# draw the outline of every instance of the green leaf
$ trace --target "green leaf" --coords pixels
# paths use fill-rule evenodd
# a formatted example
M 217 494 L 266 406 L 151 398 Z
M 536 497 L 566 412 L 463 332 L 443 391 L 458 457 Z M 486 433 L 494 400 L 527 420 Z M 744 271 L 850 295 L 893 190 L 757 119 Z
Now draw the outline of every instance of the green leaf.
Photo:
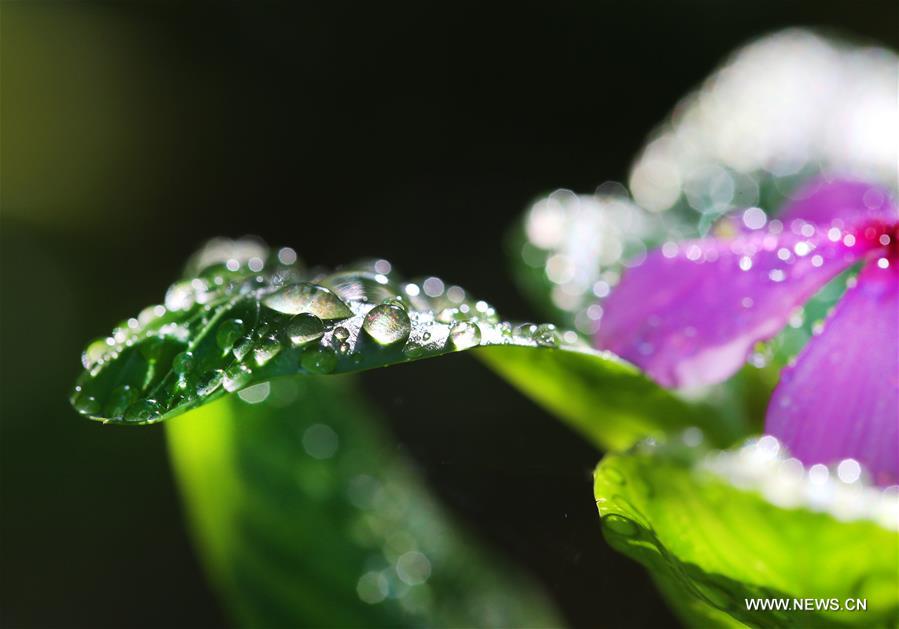
M 172 462 L 209 576 L 239 627 L 342 626 L 349 627 L 560 626 L 560 622 L 540 591 L 518 573 L 488 556 L 438 508 L 421 485 L 413 468 L 378 430 L 378 424 L 357 399 L 352 381 L 345 377 L 331 378 L 311 377 L 279 380 L 256 386 L 166 423 Z
M 163 304 L 151 306 L 115 328 L 110 336 L 89 344 L 81 357 L 85 368 L 71 399 L 81 414 L 107 422 L 141 424 L 157 422 L 256 383 L 289 373 L 310 375 L 354 372 L 487 345 L 518 345 L 532 348 L 561 346 L 563 336 L 553 325 L 515 327 L 500 321 L 490 304 L 472 299 L 461 289 L 430 277 L 411 284 L 397 278 L 386 261 L 366 262 L 332 272 L 300 267 L 292 250 L 283 249 L 276 253 L 253 241 L 213 241 L 191 260 L 186 276 L 169 288 Z M 567 335 L 568 345 L 578 345 L 577 335 Z
M 795 459 L 788 459 L 771 436 L 732 451 L 716 452 L 688 446 L 639 446 L 628 453 L 605 456 L 595 472 L 595 493 L 605 536 L 609 544 L 647 566 L 664 594 L 687 623 L 695 627 L 749 625 L 763 627 L 810 626 L 896 627 L 899 620 L 899 492 L 839 480 L 833 474 L 822 480 L 820 468 L 810 475 Z M 848 599 L 867 599 L 867 611 L 749 611 L 746 598 L 835 599 L 841 605 Z M 691 443 L 699 434 L 690 432 L 684 435 Z
M 340 374 L 411 361 L 477 347 L 488 364 L 604 447 L 625 447 L 640 437 L 690 425 L 701 425 L 718 441 L 728 443 L 741 429 L 719 419 L 705 408 L 690 405 L 649 382 L 633 367 L 610 354 L 593 350 L 576 333 L 559 331 L 555 326 L 501 322 L 490 304 L 470 298 L 463 290 L 431 277 L 408 283 L 400 279 L 382 259 L 331 272 L 303 269 L 290 248 L 273 252 L 255 241 L 212 241 L 189 262 L 187 274 L 167 291 L 164 305 L 151 306 L 117 326 L 109 336 L 89 344 L 81 357 L 85 367 L 72 396 L 72 403 L 82 415 L 105 422 L 146 425 L 167 419 L 241 389 L 288 374 Z
M 506 379 L 551 412 L 563 418 L 594 443 L 607 450 L 625 449 L 647 435 L 661 435 L 691 426 L 700 427 L 714 443 L 724 446 L 745 435 L 743 424 L 736 418 L 724 416 L 703 405 L 687 403 L 649 380 L 634 366 L 607 353 L 588 351 L 553 350 L 537 352 L 522 347 L 492 347 L 477 350 L 477 355 Z

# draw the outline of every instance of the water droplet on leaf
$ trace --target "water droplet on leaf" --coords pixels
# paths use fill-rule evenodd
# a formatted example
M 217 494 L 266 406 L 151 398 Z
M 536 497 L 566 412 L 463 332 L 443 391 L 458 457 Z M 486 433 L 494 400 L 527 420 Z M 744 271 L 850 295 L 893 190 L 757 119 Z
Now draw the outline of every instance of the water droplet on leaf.
M 425 354 L 425 348 L 419 345 L 409 345 L 405 347 L 403 351 L 406 356 L 411 359 L 419 358 Z
M 224 372 L 220 369 L 214 369 L 204 374 L 199 380 L 196 390 L 198 395 L 202 397 L 208 396 L 216 390 L 222 383 Z
M 438 322 L 445 323 L 451 323 L 457 321 L 465 321 L 472 318 L 472 309 L 465 304 L 460 307 L 450 307 L 444 308 L 438 312 L 435 318 Z
M 243 360 L 249 353 L 253 347 L 254 339 L 249 335 L 239 338 L 234 345 L 232 352 L 237 360 Z
M 269 308 L 281 313 L 295 315 L 303 313 L 312 314 L 323 320 L 333 320 L 351 317 L 353 313 L 345 303 L 327 288 L 313 284 L 305 283 L 300 283 L 285 287 L 263 299 L 263 304 Z
M 408 315 L 405 310 L 396 306 L 382 304 L 371 309 L 364 319 L 362 327 L 371 338 L 381 345 L 390 345 L 405 340 L 411 332 L 411 323 Z
M 537 330 L 537 325 L 530 323 L 524 323 L 516 327 L 514 331 L 514 337 L 524 340 L 532 340 Z
M 233 392 L 248 383 L 252 375 L 251 369 L 246 365 L 242 363 L 236 363 L 227 369 L 224 373 L 222 381 L 223 388 L 229 392 Z
M 82 364 L 88 370 L 92 369 L 104 360 L 106 356 L 111 350 L 112 346 L 106 338 L 98 338 L 87 345 L 82 354 Z
M 124 421 L 138 423 L 151 422 L 156 420 L 162 415 L 163 409 L 161 404 L 155 400 L 151 399 L 143 399 L 136 402 L 129 406 L 124 415 Z
M 189 351 L 184 351 L 175 356 L 172 363 L 172 368 L 175 373 L 181 375 L 187 374 L 193 369 L 194 363 L 194 359 L 193 354 Z
M 464 350 L 475 346 L 479 344 L 481 340 L 481 331 L 477 324 L 465 321 L 454 324 L 449 333 L 449 340 L 453 347 L 458 350 Z
M 558 347 L 560 343 L 560 338 L 556 328 L 553 324 L 542 324 L 534 331 L 533 338 L 538 345 L 545 347 Z
M 290 343 L 295 347 L 301 346 L 313 341 L 317 340 L 323 336 L 324 328 L 322 321 L 314 315 L 306 313 L 302 313 L 293 318 L 285 327 L 285 334 Z
M 258 366 L 262 366 L 266 364 L 280 352 L 281 346 L 277 339 L 273 337 L 264 337 L 258 341 L 253 350 L 253 356 L 254 360 Z
M 231 349 L 235 342 L 244 332 L 244 325 L 242 320 L 238 319 L 229 319 L 222 322 L 219 326 L 216 333 L 216 340 L 217 344 L 222 350 L 227 351 Z
M 387 280 L 383 274 L 376 274 L 354 271 L 334 273 L 320 282 L 335 292 L 340 298 L 350 301 L 358 301 L 372 303 L 379 303 L 396 295 L 394 288 L 389 283 L 378 280 Z
M 184 280 L 176 283 L 171 286 L 166 293 L 165 300 L 165 307 L 170 311 L 175 311 L 186 310 L 193 306 L 195 299 L 195 292 L 190 280 Z

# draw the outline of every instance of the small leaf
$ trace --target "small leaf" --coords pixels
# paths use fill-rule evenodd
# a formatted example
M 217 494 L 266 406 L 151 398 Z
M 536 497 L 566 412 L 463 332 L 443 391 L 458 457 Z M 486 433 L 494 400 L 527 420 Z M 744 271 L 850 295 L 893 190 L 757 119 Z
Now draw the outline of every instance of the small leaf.
M 743 625 L 766 627 L 805 626 L 843 626 L 894 627 L 899 620 L 899 493 L 835 478 L 821 479 L 821 469 L 807 473 L 796 460 L 787 458 L 771 436 L 736 450 L 719 452 L 684 446 L 639 446 L 628 453 L 605 456 L 595 472 L 595 493 L 606 539 L 612 546 L 648 567 L 664 594 L 688 624 L 697 627 Z M 867 611 L 749 611 L 745 599 L 829 599 L 843 605 L 847 599 L 867 599 Z M 685 441 L 693 443 L 698 433 L 685 433 Z
M 348 378 L 290 378 L 257 385 L 166 424 L 171 457 L 198 546 L 214 586 L 238 627 L 340 626 L 349 627 L 561 626 L 542 592 L 520 574 L 490 556 L 452 522 L 421 485 L 414 470 L 381 433 Z
M 626 447 L 641 437 L 691 425 L 703 426 L 719 443 L 729 443 L 740 430 L 702 407 L 690 405 L 646 380 L 634 367 L 605 352 L 593 351 L 575 332 L 557 330 L 553 325 L 502 323 L 492 307 L 433 277 L 417 282 L 403 282 L 383 259 L 331 272 L 304 269 L 289 248 L 273 252 L 254 241 L 213 241 L 191 259 L 187 275 L 168 290 L 164 305 L 151 306 L 115 328 L 109 337 L 90 343 L 83 354 L 84 371 L 71 398 L 80 414 L 109 423 L 144 424 L 162 421 L 230 393 L 288 374 L 310 375 L 348 373 L 476 348 L 488 364 L 604 447 Z

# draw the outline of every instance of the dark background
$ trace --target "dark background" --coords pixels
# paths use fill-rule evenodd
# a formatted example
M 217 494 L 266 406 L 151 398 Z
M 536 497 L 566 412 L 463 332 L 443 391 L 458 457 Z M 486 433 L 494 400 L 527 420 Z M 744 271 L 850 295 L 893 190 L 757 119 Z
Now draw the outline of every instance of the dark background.
M 533 197 L 560 186 L 587 193 L 606 179 L 624 180 L 630 161 L 650 130 L 737 45 L 788 24 L 822 26 L 888 45 L 896 45 L 899 8 L 894 2 L 545 2 L 487 7 L 480 3 L 392 6 L 379 3 L 254 4 L 2 3 L 0 185 L 0 362 L 0 621 L 4 627 L 201 627 L 225 623 L 189 547 L 159 428 L 117 429 L 80 421 L 65 403 L 83 343 L 161 296 L 189 253 L 208 236 L 256 233 L 274 244 L 292 244 L 308 262 L 333 265 L 364 256 L 384 256 L 409 275 L 438 274 L 488 299 L 508 318 L 534 318 L 510 281 L 499 238 Z M 640 567 L 610 550 L 601 539 L 589 478 L 599 454 L 465 355 L 366 374 L 364 384 L 385 411 L 402 446 L 421 462 L 434 488 L 469 526 L 544 582 L 573 625 L 664 626 L 674 622 Z

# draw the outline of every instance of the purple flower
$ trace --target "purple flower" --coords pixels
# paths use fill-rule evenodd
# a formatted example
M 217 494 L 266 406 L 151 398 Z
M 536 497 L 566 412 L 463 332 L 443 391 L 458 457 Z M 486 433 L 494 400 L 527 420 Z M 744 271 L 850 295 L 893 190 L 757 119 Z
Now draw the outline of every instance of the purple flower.
M 835 276 L 858 261 L 862 264 L 860 273 L 830 315 L 822 331 L 811 339 L 792 365 L 784 370 L 767 409 L 766 431 L 782 440 L 807 465 L 853 458 L 864 464 L 879 485 L 899 482 L 899 212 L 884 189 L 858 180 L 814 181 L 801 188 L 777 219 L 769 222 L 760 210 L 747 210 L 731 236 L 692 240 L 652 252 L 642 264 L 627 271 L 604 305 L 604 316 L 595 343 L 637 364 L 663 386 L 690 387 L 722 381 L 739 369 L 756 343 L 774 336 L 787 324 L 792 312 Z

